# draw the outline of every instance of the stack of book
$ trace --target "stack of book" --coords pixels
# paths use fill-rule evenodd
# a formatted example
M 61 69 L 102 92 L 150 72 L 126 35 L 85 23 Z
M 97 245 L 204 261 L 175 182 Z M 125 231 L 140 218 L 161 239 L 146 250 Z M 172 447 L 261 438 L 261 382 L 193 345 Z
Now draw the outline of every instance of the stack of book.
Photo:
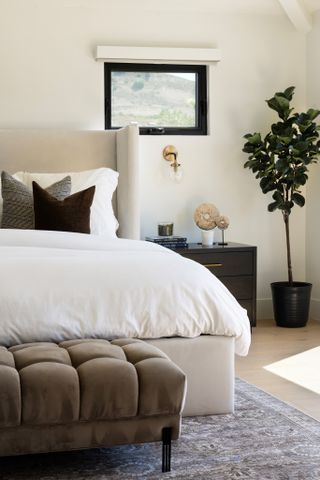
M 163 246 L 172 249 L 177 249 L 188 248 L 187 238 L 186 237 L 178 236 L 148 236 L 144 238 L 147 240 L 145 241 L 149 241 Z

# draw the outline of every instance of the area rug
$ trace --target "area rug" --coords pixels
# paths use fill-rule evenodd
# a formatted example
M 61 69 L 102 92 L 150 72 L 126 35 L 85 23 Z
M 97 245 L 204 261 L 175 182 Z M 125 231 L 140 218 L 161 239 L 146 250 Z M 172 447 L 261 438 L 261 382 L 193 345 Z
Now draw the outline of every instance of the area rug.
M 116 480 L 143 479 L 157 480 L 176 479 L 237 480 L 242 479 L 265 480 L 320 480 L 320 423 L 295 409 L 241 380 L 236 380 L 236 409 L 234 414 L 187 418 L 183 420 L 182 435 L 178 441 L 173 443 L 172 472 L 161 474 L 161 443 L 132 446 L 124 446 L 105 449 L 77 452 L 5 458 L 0 459 L 0 480 L 99 480 L 112 479 Z

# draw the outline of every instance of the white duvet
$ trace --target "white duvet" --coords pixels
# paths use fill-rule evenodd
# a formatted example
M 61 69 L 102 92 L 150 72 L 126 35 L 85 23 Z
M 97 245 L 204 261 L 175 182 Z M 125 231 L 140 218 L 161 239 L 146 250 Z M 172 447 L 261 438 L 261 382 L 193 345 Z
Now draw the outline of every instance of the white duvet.
M 127 337 L 152 338 L 177 336 L 186 337 L 195 337 L 201 334 L 222 335 L 235 337 L 236 354 L 246 355 L 250 344 L 250 327 L 246 312 L 219 280 L 204 267 L 160 246 L 147 242 L 121 239 L 109 240 L 97 236 L 73 233 L 17 230 L 0 230 L 0 344 L 7 346 L 32 341 L 61 341 L 65 339 L 84 337 L 100 337 L 104 338 Z

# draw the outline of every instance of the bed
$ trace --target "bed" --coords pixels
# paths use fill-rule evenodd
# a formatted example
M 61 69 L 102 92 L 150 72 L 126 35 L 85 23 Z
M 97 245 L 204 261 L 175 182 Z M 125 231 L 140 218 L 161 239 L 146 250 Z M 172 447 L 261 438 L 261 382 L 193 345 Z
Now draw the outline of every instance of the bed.
M 246 314 L 223 285 L 202 266 L 160 246 L 140 241 L 139 170 L 139 139 L 137 127 L 133 125 L 117 131 L 0 130 L 0 168 L 11 173 L 19 171 L 40 172 L 69 172 L 103 168 L 107 167 L 119 172 L 118 187 L 113 199 L 113 208 L 119 223 L 118 238 L 105 240 L 104 236 L 63 232 L 0 230 L 0 262 L 3 281 L 0 296 L 0 343 L 6 346 L 25 341 L 58 341 L 85 336 L 111 338 L 129 336 L 141 338 L 163 350 L 187 375 L 188 387 L 184 415 L 198 415 L 228 413 L 234 409 L 234 354 L 246 355 L 250 342 L 250 326 Z

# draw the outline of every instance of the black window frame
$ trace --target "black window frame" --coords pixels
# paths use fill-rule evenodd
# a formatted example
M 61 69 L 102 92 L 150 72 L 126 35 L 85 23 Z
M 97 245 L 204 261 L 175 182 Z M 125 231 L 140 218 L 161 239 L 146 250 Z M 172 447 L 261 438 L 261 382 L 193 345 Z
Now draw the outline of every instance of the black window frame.
M 104 67 L 105 108 L 105 129 L 118 129 L 122 127 L 111 126 L 112 97 L 111 92 L 111 73 L 115 71 L 125 71 L 132 72 L 136 71 L 147 72 L 166 72 L 189 73 L 196 73 L 196 127 L 139 127 L 140 134 L 145 135 L 208 135 L 207 120 L 207 105 L 208 101 L 207 86 L 207 65 L 201 65 L 160 64 L 144 63 L 113 63 L 105 62 Z

